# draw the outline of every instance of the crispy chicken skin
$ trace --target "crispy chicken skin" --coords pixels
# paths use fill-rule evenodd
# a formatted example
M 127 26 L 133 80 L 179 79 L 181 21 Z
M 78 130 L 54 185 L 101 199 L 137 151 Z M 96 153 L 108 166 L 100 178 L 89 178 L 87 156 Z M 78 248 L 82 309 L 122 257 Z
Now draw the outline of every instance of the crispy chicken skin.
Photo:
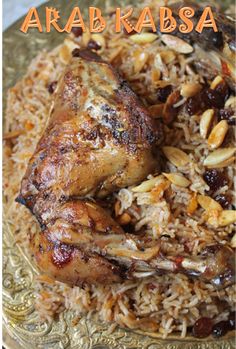
M 136 235 L 126 233 L 96 201 L 120 188 L 135 184 L 141 181 L 149 174 L 158 170 L 158 159 L 156 148 L 162 138 L 161 125 L 151 119 L 148 113 L 128 86 L 118 75 L 111 66 L 94 54 L 81 50 L 65 71 L 59 82 L 48 124 L 29 163 L 17 201 L 25 205 L 36 217 L 41 226 L 41 231 L 31 238 L 31 247 L 37 263 L 42 270 L 60 281 L 75 285 L 119 282 L 126 278 L 132 279 L 155 273 L 172 272 L 180 272 L 209 281 L 217 285 L 224 285 L 232 282 L 234 266 L 233 250 L 219 245 L 213 246 L 207 253 L 192 259 L 185 256 L 165 256 L 161 249 L 161 242 Z
M 97 204 L 93 210 L 90 203 L 79 199 L 86 196 L 103 197 L 117 189 L 137 183 L 144 179 L 148 174 L 157 170 L 158 160 L 155 149 L 162 137 L 161 127 L 149 117 L 148 113 L 128 86 L 108 63 L 101 61 L 99 57 L 94 58 L 89 56 L 84 59 L 80 57 L 73 58 L 70 65 L 66 69 L 58 85 L 50 117 L 45 131 L 37 146 L 36 150 L 29 163 L 28 168 L 22 182 L 20 194 L 16 200 L 28 207 L 38 220 L 43 231 L 31 240 L 31 245 L 38 264 L 43 269 L 54 275 L 57 279 L 74 284 L 88 282 L 119 281 L 122 270 L 98 254 L 90 252 L 88 248 L 77 247 L 87 236 L 95 232 L 116 233 L 124 234 L 122 230 Z M 92 242 L 89 236 L 87 243 Z M 66 244 L 61 243 L 66 239 Z

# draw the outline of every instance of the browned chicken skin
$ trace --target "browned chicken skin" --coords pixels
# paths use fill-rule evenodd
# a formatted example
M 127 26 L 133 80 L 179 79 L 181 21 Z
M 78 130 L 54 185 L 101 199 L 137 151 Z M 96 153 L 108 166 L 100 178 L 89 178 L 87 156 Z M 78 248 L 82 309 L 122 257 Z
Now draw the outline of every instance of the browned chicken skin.
M 217 246 L 214 253 L 195 260 L 171 256 L 167 258 L 162 254 L 160 242 L 154 240 L 147 246 L 140 237 L 125 233 L 106 211 L 94 202 L 94 198 L 101 198 L 120 188 L 138 183 L 151 173 L 157 170 L 158 160 L 155 150 L 162 137 L 161 126 L 150 118 L 146 110 L 140 103 L 135 95 L 109 64 L 99 59 L 96 55 L 92 56 L 85 51 L 81 51 L 66 69 L 58 85 L 48 125 L 28 166 L 17 201 L 29 208 L 39 221 L 42 231 L 30 239 L 33 253 L 40 268 L 58 280 L 75 285 L 86 283 L 107 283 L 118 282 L 125 278 L 135 278 L 138 273 L 181 272 L 219 283 L 232 280 L 233 259 L 231 250 Z M 222 261 L 222 253 L 229 256 Z

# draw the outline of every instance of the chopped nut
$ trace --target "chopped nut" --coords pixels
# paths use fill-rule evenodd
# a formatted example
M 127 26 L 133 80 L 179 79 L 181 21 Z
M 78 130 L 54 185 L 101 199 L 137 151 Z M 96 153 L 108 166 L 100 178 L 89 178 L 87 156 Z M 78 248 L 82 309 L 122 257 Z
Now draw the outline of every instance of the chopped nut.
M 193 52 L 193 47 L 183 40 L 175 36 L 167 34 L 163 34 L 161 37 L 161 40 L 169 47 L 177 52 L 181 53 L 186 54 Z
M 215 89 L 220 83 L 224 81 L 222 77 L 218 75 L 219 76 L 216 76 L 214 80 L 212 82 L 210 86 L 211 89 Z
M 209 147 L 213 149 L 217 148 L 223 143 L 224 139 L 229 127 L 227 121 L 225 120 L 221 120 L 213 129 L 210 134 L 208 139 L 208 143 Z
M 236 97 L 234 96 L 232 96 L 226 101 L 225 106 L 226 108 L 229 107 L 235 108 L 236 106 Z
M 134 42 L 138 44 L 141 44 L 150 43 L 157 39 L 157 35 L 153 33 L 144 32 L 140 34 L 135 34 L 130 36 L 130 39 Z
M 174 120 L 178 113 L 178 109 L 173 106 L 178 102 L 180 98 L 180 92 L 176 90 L 169 95 L 166 101 L 163 112 L 163 120 L 165 124 L 169 124 L 170 123 Z
M 189 186 L 191 182 L 187 179 L 180 173 L 163 173 L 164 176 L 172 183 L 178 186 L 185 187 Z
M 236 211 L 234 210 L 223 210 L 220 215 L 218 220 L 219 224 L 219 226 L 226 226 L 235 222 L 236 222 Z
M 162 147 L 163 152 L 169 161 L 177 167 L 181 167 L 186 165 L 186 164 L 190 162 L 190 160 L 187 154 L 181 150 L 175 147 L 167 146 L 163 146 L 165 147 Z
M 196 83 L 185 83 L 187 84 L 183 84 L 180 91 L 181 96 L 185 97 L 187 98 L 192 97 L 198 93 L 201 90 L 202 86 L 200 84 Z
M 142 50 L 138 50 L 140 49 L 136 50 L 135 50 L 133 54 L 134 60 L 134 72 L 135 74 L 140 72 L 146 63 L 148 59 L 149 56 L 148 53 L 147 53 Z
M 198 194 L 194 193 L 189 202 L 187 206 L 187 213 L 191 215 L 195 212 L 198 206 L 197 195 Z
M 211 124 L 214 116 L 214 110 L 212 109 L 207 109 L 202 115 L 200 121 L 200 126 L 199 124 L 200 131 L 200 135 L 204 138 L 206 138 Z
M 236 232 L 231 240 L 230 245 L 231 243 L 231 247 L 236 248 Z
M 9 140 L 15 138 L 16 138 L 20 135 L 23 134 L 23 130 L 14 130 L 16 131 L 12 131 L 4 134 L 3 136 L 3 140 Z
M 127 213 L 126 212 L 122 214 L 118 219 L 118 221 L 121 225 L 125 225 L 131 222 L 131 216 Z
M 229 160 L 232 161 L 232 158 L 235 152 L 235 148 L 220 148 L 222 149 L 218 149 L 209 154 L 207 158 L 204 160 L 203 165 L 209 167 L 215 167 L 216 169 L 216 166 L 220 167 L 224 167 L 224 163 Z
M 133 192 L 147 192 L 151 190 L 157 183 L 163 179 L 163 177 L 162 176 L 158 176 L 143 182 L 139 185 L 133 188 L 132 189 Z
M 197 198 L 197 200 L 199 204 L 202 208 L 207 211 L 212 210 L 222 211 L 223 209 L 219 203 L 210 197 L 208 196 L 202 195 L 198 195 Z

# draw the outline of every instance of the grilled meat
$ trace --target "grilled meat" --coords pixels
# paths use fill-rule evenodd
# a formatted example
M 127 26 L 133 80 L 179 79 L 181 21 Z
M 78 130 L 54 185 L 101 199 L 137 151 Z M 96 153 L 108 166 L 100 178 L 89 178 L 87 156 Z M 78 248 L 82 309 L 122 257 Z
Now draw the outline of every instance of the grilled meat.
M 166 256 L 162 253 L 160 240 L 147 243 L 142 237 L 126 233 L 96 201 L 120 188 L 138 183 L 151 173 L 157 170 L 158 160 L 155 150 L 162 138 L 161 126 L 152 120 L 135 95 L 109 64 L 103 61 L 97 56 L 86 51 L 79 51 L 65 71 L 58 84 L 51 113 L 47 127 L 30 161 L 25 175 L 22 181 L 21 190 L 17 200 L 31 210 L 41 224 L 41 231 L 31 238 L 32 251 L 40 268 L 58 280 L 75 285 L 86 283 L 107 283 L 118 282 L 126 278 L 132 278 L 166 272 L 181 272 L 223 285 L 231 282 L 234 267 L 232 250 L 217 246 L 216 252 L 190 259 L 185 256 Z

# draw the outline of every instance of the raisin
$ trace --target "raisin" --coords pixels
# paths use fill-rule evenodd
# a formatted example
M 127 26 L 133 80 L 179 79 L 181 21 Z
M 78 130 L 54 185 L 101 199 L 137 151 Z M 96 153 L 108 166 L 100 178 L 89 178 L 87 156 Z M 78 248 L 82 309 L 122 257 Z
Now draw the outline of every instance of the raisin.
M 207 337 L 211 334 L 212 330 L 213 323 L 212 322 L 211 318 L 205 317 L 201 317 L 203 318 L 198 319 L 195 323 L 192 330 L 193 336 L 197 337 L 198 338 L 203 338 Z
M 220 109 L 217 116 L 219 121 L 222 120 L 226 120 L 229 125 L 235 125 L 236 123 L 236 119 L 234 114 L 235 114 L 233 109 L 232 108 L 229 108 L 225 109 Z
M 57 81 L 55 81 L 51 82 L 48 86 L 48 90 L 50 94 L 53 94 L 55 90 L 57 85 Z
M 210 88 L 206 88 L 208 89 L 204 89 L 201 94 L 202 99 L 206 107 L 212 108 L 217 108 L 219 109 L 224 107 L 225 97 L 219 92 Z
M 225 102 L 229 96 L 230 95 L 230 91 L 228 86 L 225 81 L 220 82 L 217 86 L 216 85 L 215 91 L 217 91 L 222 97 L 224 101 Z
M 94 52 L 88 49 L 83 49 L 81 50 L 77 48 L 75 48 L 72 52 L 72 56 L 75 57 L 80 57 L 89 61 L 93 61 L 102 62 L 101 57 Z
M 186 104 L 186 109 L 187 113 L 191 116 L 198 113 L 202 111 L 201 102 L 199 96 L 199 94 L 198 94 L 193 97 L 188 98 Z
M 215 199 L 224 209 L 228 209 L 230 207 L 232 198 L 228 195 L 226 195 L 220 194 L 216 196 Z
M 157 97 L 158 101 L 163 102 L 161 103 L 165 103 L 168 97 L 171 94 L 172 90 L 172 86 L 170 85 L 168 85 L 162 88 L 158 88 L 157 91 Z
M 91 39 L 91 41 L 90 39 L 87 45 L 87 48 L 93 50 L 99 50 L 101 47 L 97 42 Z
M 75 48 L 72 52 L 72 56 L 75 57 L 79 57 L 80 55 L 80 49 L 79 48 Z
M 221 321 L 217 323 L 213 326 L 212 331 L 212 335 L 215 337 L 219 337 L 223 336 L 230 330 L 230 326 L 228 321 Z
M 210 188 L 211 190 L 215 191 L 224 186 L 228 184 L 228 182 L 224 174 L 220 172 L 215 169 L 211 169 L 204 172 L 203 178 L 204 180 Z
M 229 320 L 229 325 L 230 329 L 233 329 L 231 330 L 235 329 L 236 321 L 236 312 L 234 312 L 236 311 L 232 312 L 229 314 L 229 318 L 228 322 Z
M 72 27 L 72 30 L 71 31 L 74 35 L 76 37 L 82 36 L 83 32 L 82 28 L 80 27 Z

